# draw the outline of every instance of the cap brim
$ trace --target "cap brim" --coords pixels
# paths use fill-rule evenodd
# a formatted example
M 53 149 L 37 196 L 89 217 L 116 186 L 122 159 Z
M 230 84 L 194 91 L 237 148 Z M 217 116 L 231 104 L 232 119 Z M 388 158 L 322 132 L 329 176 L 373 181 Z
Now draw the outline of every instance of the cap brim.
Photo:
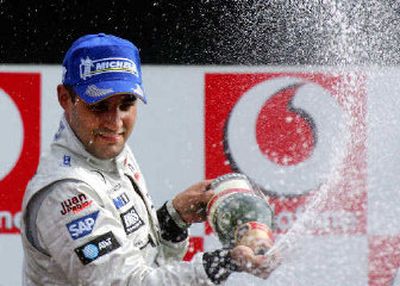
M 111 81 L 103 81 L 86 85 L 78 85 L 73 87 L 78 96 L 88 104 L 94 104 L 114 95 L 121 94 L 134 95 L 145 103 L 147 102 L 143 89 L 141 85 L 135 82 L 131 81 L 117 80 Z

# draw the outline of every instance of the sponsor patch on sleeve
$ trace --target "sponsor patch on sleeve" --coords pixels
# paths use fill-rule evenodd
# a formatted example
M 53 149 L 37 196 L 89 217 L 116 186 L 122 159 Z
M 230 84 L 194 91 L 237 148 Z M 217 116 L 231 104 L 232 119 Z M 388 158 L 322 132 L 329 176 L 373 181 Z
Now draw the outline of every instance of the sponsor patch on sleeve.
M 75 240 L 90 234 L 92 231 L 96 222 L 99 211 L 96 211 L 80 218 L 74 220 L 67 224 L 66 225 L 72 239 Z
M 72 197 L 65 200 L 61 203 L 61 208 L 62 208 L 60 212 L 62 215 L 67 215 L 65 214 L 73 213 L 75 214 L 80 212 L 92 204 L 92 200 L 89 200 L 85 194 L 81 193 L 77 195 Z
M 111 252 L 120 247 L 119 243 L 116 239 L 113 233 L 111 231 L 97 237 L 91 241 L 75 249 L 75 253 L 76 253 L 83 264 L 86 265 L 97 259 L 102 256 Z
M 132 207 L 127 211 L 121 214 L 121 218 L 126 234 L 128 235 L 134 232 L 144 225 L 144 223 L 137 213 L 134 207 Z

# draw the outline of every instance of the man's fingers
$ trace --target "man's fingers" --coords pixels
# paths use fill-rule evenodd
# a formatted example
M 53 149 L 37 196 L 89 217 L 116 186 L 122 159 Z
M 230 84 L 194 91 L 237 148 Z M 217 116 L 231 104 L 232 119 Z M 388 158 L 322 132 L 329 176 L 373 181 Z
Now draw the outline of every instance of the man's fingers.
M 203 181 L 205 184 L 207 189 L 208 188 L 209 188 L 213 180 L 214 179 L 207 179 Z
M 195 188 L 204 192 L 210 189 L 210 187 L 209 187 L 212 181 L 213 180 L 204 180 L 194 185 Z
M 210 183 L 211 185 L 212 180 L 204 180 L 203 182 L 202 180 L 203 186 L 203 190 L 201 196 L 202 194 L 202 201 L 206 206 L 209 201 L 214 195 L 214 189 L 213 191 L 210 187 Z
M 206 205 L 209 201 L 214 196 L 214 192 L 213 190 L 209 190 L 207 191 L 202 194 L 203 198 L 203 201 Z
M 243 245 L 240 245 L 231 250 L 231 256 L 234 261 L 238 266 L 240 271 L 244 271 L 261 278 L 264 279 L 268 278 L 273 271 L 280 265 L 281 261 L 276 255 L 271 256 L 259 255 L 255 255 L 251 248 Z
M 263 263 L 262 267 L 271 269 L 272 270 L 276 269 L 276 268 L 282 264 L 283 257 L 278 254 L 272 254 L 274 255 L 270 255 L 264 256 L 267 258 Z
M 180 193 L 174 198 L 172 202 L 174 207 L 185 222 L 189 223 L 205 221 L 206 217 L 206 208 L 207 204 L 214 194 L 213 190 L 208 187 L 213 180 L 203 180 L 191 186 L 184 191 Z
M 245 271 L 248 272 L 253 266 L 254 268 L 254 259 L 255 257 L 252 250 L 249 247 L 242 245 L 236 247 L 232 250 L 231 255 L 232 258 L 238 266 L 241 271 Z
M 267 261 L 269 259 L 264 256 L 260 255 L 256 255 L 258 256 L 254 256 L 251 258 L 251 262 L 247 262 L 243 270 L 253 275 L 263 279 L 267 279 L 276 267 L 271 267 Z

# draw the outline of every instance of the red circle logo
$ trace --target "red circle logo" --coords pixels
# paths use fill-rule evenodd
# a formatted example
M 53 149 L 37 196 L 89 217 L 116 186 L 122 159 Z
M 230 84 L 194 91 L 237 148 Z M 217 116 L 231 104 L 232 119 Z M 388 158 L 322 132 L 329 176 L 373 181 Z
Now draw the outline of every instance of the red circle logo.
M 3 134 L 7 134 L 7 136 L 4 136 L 0 142 L 0 149 L 9 151 L 3 153 L 0 159 L 0 180 L 7 176 L 14 167 L 20 156 L 22 148 L 24 130 L 23 129 L 23 124 L 21 116 L 18 108 L 10 96 L 1 89 L 0 90 L 0 124 Z
M 297 91 L 303 84 L 296 84 L 296 85 L 283 88 L 269 98 L 262 107 L 256 121 L 256 139 L 261 152 L 266 156 L 268 160 L 272 161 L 279 165 L 286 166 L 291 165 L 295 165 L 309 158 L 316 143 L 315 126 L 311 117 L 303 110 L 293 107 L 292 102 Z
M 2 131 L 4 135 L 1 144 L 2 152 L 0 171 L 0 189 L 1 193 L 0 206 L 0 233 L 17 233 L 19 229 L 20 212 L 22 203 L 22 199 L 26 186 L 28 182 L 34 174 L 38 165 L 40 148 L 40 74 L 36 73 L 0 73 L 0 112 Z
M 246 174 L 265 190 L 274 194 L 287 196 L 300 195 L 317 188 L 334 170 L 336 165 L 346 153 L 346 144 L 349 138 L 348 120 L 338 103 L 333 97 L 328 89 L 317 83 L 300 78 L 292 77 L 279 77 L 258 83 L 246 91 L 235 104 L 231 110 L 224 130 L 225 155 L 233 169 Z

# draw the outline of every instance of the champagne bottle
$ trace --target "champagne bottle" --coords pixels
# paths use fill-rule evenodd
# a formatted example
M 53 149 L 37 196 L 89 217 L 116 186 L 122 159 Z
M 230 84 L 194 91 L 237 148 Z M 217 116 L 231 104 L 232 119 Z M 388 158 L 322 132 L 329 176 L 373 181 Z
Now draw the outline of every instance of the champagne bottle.
M 211 227 L 218 237 L 223 246 L 230 248 L 240 244 L 251 247 L 259 254 L 265 253 L 272 244 L 272 230 L 273 211 L 262 192 L 254 188 L 247 176 L 239 173 L 231 173 L 219 177 L 212 181 L 211 186 L 215 193 L 207 205 L 207 219 Z

